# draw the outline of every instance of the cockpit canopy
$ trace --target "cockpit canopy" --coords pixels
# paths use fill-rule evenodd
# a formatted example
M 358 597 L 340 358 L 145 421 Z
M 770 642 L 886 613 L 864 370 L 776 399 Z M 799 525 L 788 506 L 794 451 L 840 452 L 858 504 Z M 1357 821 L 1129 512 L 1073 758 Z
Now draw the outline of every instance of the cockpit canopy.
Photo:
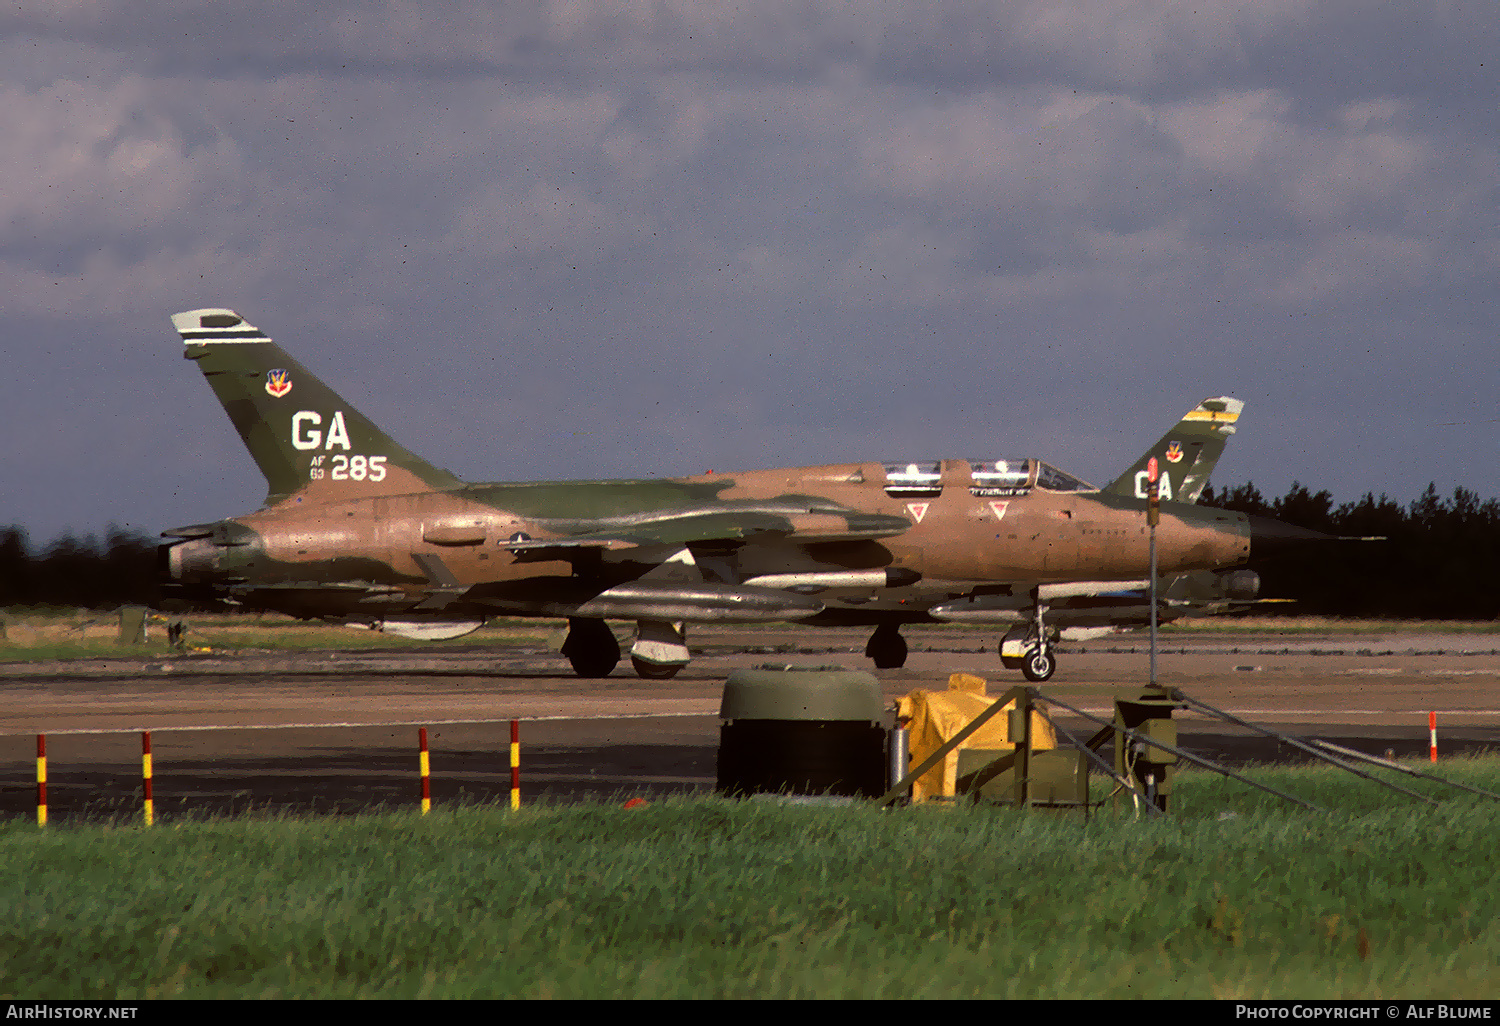
M 1094 486 L 1041 461 L 1032 461 L 1037 467 L 1036 486 L 1048 490 L 1058 492 L 1098 491 Z
M 941 462 L 929 461 L 887 462 L 883 464 L 886 478 L 885 490 L 892 496 L 927 495 L 941 494 L 942 488 Z
M 1008 458 L 1004 459 L 971 459 L 966 461 L 970 468 L 969 491 L 976 496 L 1010 496 L 1026 494 L 1034 487 L 1059 492 L 1094 491 L 1093 486 L 1041 461 L 1029 458 Z M 943 461 L 929 460 L 912 461 L 891 461 L 883 463 L 886 478 L 885 491 L 893 497 L 939 495 L 943 489 Z

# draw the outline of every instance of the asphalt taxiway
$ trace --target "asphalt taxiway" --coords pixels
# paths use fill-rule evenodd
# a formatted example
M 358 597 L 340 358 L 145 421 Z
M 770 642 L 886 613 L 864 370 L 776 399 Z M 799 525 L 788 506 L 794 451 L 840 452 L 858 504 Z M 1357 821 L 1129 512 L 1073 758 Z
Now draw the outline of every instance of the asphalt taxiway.
M 345 812 L 416 804 L 418 726 L 428 727 L 434 802 L 506 800 L 509 790 L 509 722 L 521 720 L 523 800 L 565 800 L 708 791 L 714 787 L 720 688 L 732 668 L 770 663 L 867 669 L 864 630 L 776 627 L 752 630 L 700 629 L 690 635 L 695 661 L 671 681 L 639 681 L 625 663 L 604 681 L 579 680 L 549 648 L 440 643 L 420 649 L 217 654 L 0 664 L 0 816 L 35 815 L 35 735 L 47 734 L 50 819 L 127 815 L 140 804 L 140 731 L 152 731 L 156 809 L 164 817 L 264 810 Z M 1500 748 L 1500 634 L 1441 634 L 1414 630 L 1375 634 L 1198 633 L 1165 636 L 1158 655 L 1158 679 L 1216 707 L 1295 736 L 1321 738 L 1376 754 L 1414 755 L 1427 752 L 1429 711 L 1438 714 L 1440 756 Z M 999 665 L 993 632 L 918 627 L 906 630 L 912 653 L 901 670 L 873 671 L 889 700 L 917 689 L 943 689 L 956 670 L 985 676 L 996 694 L 1022 679 Z M 1097 715 L 1109 716 L 1114 696 L 1146 683 L 1148 659 L 1144 637 L 1132 634 L 1063 645 L 1057 674 L 1042 690 Z M 1177 714 L 1182 745 L 1197 755 L 1232 763 L 1302 760 L 1300 753 L 1261 736 L 1191 712 Z M 1092 729 L 1064 716 L 1062 725 Z

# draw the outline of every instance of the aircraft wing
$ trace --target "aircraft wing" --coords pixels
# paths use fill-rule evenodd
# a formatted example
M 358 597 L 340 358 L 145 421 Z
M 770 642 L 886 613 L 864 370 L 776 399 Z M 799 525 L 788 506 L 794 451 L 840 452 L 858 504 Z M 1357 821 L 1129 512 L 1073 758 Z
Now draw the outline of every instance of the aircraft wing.
M 1065 621 L 1082 611 L 1097 608 L 1111 610 L 1118 606 L 1132 606 L 1145 602 L 1141 589 L 1148 585 L 1148 581 L 1077 581 L 1073 582 L 1038 582 L 1035 586 L 1043 602 L 1047 603 L 1049 619 Z M 947 600 L 931 607 L 927 613 L 937 620 L 946 622 L 993 623 L 1013 622 L 1030 616 L 1032 584 L 1028 582 L 1013 582 L 1007 592 L 982 592 Z
M 1150 622 L 1149 580 L 1124 581 L 1041 583 L 1039 596 L 1048 603 L 1047 619 L 1054 625 L 1076 631 L 1107 628 L 1134 629 Z M 1258 576 L 1246 569 L 1226 573 L 1198 571 L 1162 578 L 1158 594 L 1158 610 L 1162 623 L 1186 616 L 1199 616 L 1246 609 L 1263 602 L 1279 602 L 1287 600 L 1255 598 L 1260 585 Z M 1029 591 L 1013 587 L 1011 595 L 977 594 L 949 600 L 932 607 L 928 613 L 940 621 L 985 623 L 1015 621 L 1027 615 Z
M 581 558 L 585 553 L 668 547 L 678 548 L 694 543 L 743 541 L 759 537 L 778 537 L 806 543 L 876 539 L 901 534 L 910 528 L 912 522 L 901 516 L 868 513 L 831 506 L 810 506 L 799 510 L 761 509 L 697 511 L 621 524 L 598 530 L 549 539 L 516 538 L 499 546 L 514 553 L 520 562 Z

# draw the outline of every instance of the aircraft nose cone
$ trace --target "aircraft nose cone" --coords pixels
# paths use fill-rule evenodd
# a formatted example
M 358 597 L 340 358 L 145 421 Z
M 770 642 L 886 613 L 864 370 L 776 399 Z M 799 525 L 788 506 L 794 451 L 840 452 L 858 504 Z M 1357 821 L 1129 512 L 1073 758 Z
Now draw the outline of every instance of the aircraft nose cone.
M 1254 559 L 1278 555 L 1301 547 L 1309 543 L 1336 540 L 1333 536 L 1321 532 L 1292 525 L 1267 517 L 1252 514 L 1248 516 L 1251 543 L 1250 558 Z

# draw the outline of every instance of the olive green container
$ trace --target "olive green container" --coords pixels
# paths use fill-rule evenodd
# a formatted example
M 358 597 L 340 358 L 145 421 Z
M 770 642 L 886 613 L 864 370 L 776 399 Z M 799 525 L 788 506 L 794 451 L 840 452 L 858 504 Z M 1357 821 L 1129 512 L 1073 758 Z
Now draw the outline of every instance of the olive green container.
M 725 683 L 720 709 L 721 726 L 717 780 L 718 792 L 730 795 L 773 794 L 879 797 L 885 790 L 885 704 L 878 682 L 870 673 L 831 666 L 766 665 L 733 671 Z

